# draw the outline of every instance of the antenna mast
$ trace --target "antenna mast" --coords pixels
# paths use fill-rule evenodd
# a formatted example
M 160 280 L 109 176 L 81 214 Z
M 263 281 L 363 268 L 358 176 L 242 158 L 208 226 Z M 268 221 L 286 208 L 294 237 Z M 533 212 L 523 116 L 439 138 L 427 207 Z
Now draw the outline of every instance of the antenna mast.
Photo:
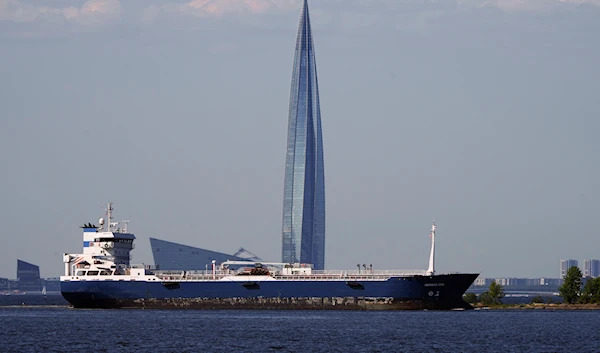
M 114 210 L 112 207 L 112 202 L 109 202 L 107 205 L 107 231 L 111 231 L 112 221 L 112 211 Z

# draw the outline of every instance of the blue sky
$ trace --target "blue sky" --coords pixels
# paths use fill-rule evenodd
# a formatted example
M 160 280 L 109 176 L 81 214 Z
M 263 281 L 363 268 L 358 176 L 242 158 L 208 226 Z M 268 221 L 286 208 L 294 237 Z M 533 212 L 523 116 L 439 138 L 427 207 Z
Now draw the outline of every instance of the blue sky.
M 438 221 L 437 264 L 439 271 L 478 271 L 485 277 L 557 277 L 560 258 L 600 258 L 596 219 L 599 209 L 599 119 L 600 1 L 516 0 L 405 1 L 399 0 L 315 0 L 309 1 L 317 59 L 324 135 L 327 213 L 326 267 L 351 269 L 358 263 L 373 264 L 374 268 L 427 268 L 431 219 Z M 113 0 L 0 0 L 0 103 L 1 221 L 0 276 L 15 278 L 17 258 L 40 265 L 44 277 L 62 273 L 62 253 L 81 250 L 80 223 L 94 222 L 103 215 L 102 203 L 114 201 L 116 218 L 131 219 L 130 228 L 139 237 L 132 261 L 152 263 L 149 236 L 230 253 L 242 246 L 266 259 L 280 260 L 281 215 L 288 103 L 294 45 L 301 4 L 299 0 L 197 0 L 193 1 Z

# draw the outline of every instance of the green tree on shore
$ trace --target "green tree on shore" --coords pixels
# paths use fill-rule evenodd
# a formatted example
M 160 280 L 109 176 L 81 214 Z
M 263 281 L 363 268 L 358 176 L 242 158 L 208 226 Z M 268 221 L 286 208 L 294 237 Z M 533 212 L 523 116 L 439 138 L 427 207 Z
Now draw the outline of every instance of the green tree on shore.
M 559 289 L 559 293 L 565 303 L 573 304 L 577 301 L 581 292 L 581 288 L 582 274 L 580 270 L 577 266 L 573 266 L 568 269 L 567 273 L 564 278 L 564 282 Z
M 504 296 L 504 291 L 502 286 L 493 281 L 487 291 L 481 294 L 478 299 L 485 305 L 495 305 L 502 304 L 501 298 L 505 297 Z
M 494 281 L 490 284 L 489 291 L 490 295 L 494 301 L 495 304 L 500 304 L 502 303 L 501 299 L 505 296 L 503 288 L 500 284 L 498 284 Z
M 493 300 L 492 300 L 490 295 L 488 291 L 482 293 L 478 296 L 477 301 L 487 306 L 491 305 L 493 304 Z
M 588 278 L 585 284 L 582 292 L 579 298 L 579 302 L 584 304 L 591 303 L 600 303 L 600 277 L 595 278 Z
M 470 304 L 475 304 L 477 301 L 477 297 L 475 293 L 469 292 L 470 293 L 465 293 L 464 297 L 464 301 L 465 301 Z
M 539 295 L 534 297 L 533 297 L 531 301 L 533 304 L 537 304 L 545 302 L 544 301 L 544 299 L 540 296 Z

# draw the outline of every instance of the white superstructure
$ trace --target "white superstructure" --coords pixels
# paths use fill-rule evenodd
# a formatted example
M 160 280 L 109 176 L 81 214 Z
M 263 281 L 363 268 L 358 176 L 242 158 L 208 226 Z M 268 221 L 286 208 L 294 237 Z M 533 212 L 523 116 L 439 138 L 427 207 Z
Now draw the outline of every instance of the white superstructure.
M 127 231 L 127 225 L 128 221 L 113 222 L 112 217 L 112 203 L 108 203 L 106 210 L 107 219 L 100 218 L 98 227 L 89 223 L 81 227 L 83 230 L 83 249 L 81 254 L 64 254 L 63 261 L 65 264 L 65 276 L 98 275 L 108 275 L 119 274 L 120 271 L 130 267 L 130 253 L 134 246 L 135 236 Z

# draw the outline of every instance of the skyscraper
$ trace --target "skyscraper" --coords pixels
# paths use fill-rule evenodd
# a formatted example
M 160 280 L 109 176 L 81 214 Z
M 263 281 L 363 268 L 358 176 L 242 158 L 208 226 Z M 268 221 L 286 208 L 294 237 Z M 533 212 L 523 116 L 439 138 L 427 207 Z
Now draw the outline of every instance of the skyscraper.
M 578 267 L 578 261 L 573 259 L 561 259 L 560 262 L 560 279 L 564 279 L 569 269 L 570 268 L 574 266 L 574 267 Z
M 599 277 L 600 275 L 600 260 L 596 259 L 585 259 L 584 262 L 584 271 L 583 276 L 586 277 Z
M 323 269 L 325 253 L 325 192 L 322 135 L 316 63 L 307 0 L 304 0 L 299 25 L 296 44 L 290 95 L 287 147 L 284 188 L 282 243 L 282 262 L 290 262 L 313 263 L 315 269 Z

